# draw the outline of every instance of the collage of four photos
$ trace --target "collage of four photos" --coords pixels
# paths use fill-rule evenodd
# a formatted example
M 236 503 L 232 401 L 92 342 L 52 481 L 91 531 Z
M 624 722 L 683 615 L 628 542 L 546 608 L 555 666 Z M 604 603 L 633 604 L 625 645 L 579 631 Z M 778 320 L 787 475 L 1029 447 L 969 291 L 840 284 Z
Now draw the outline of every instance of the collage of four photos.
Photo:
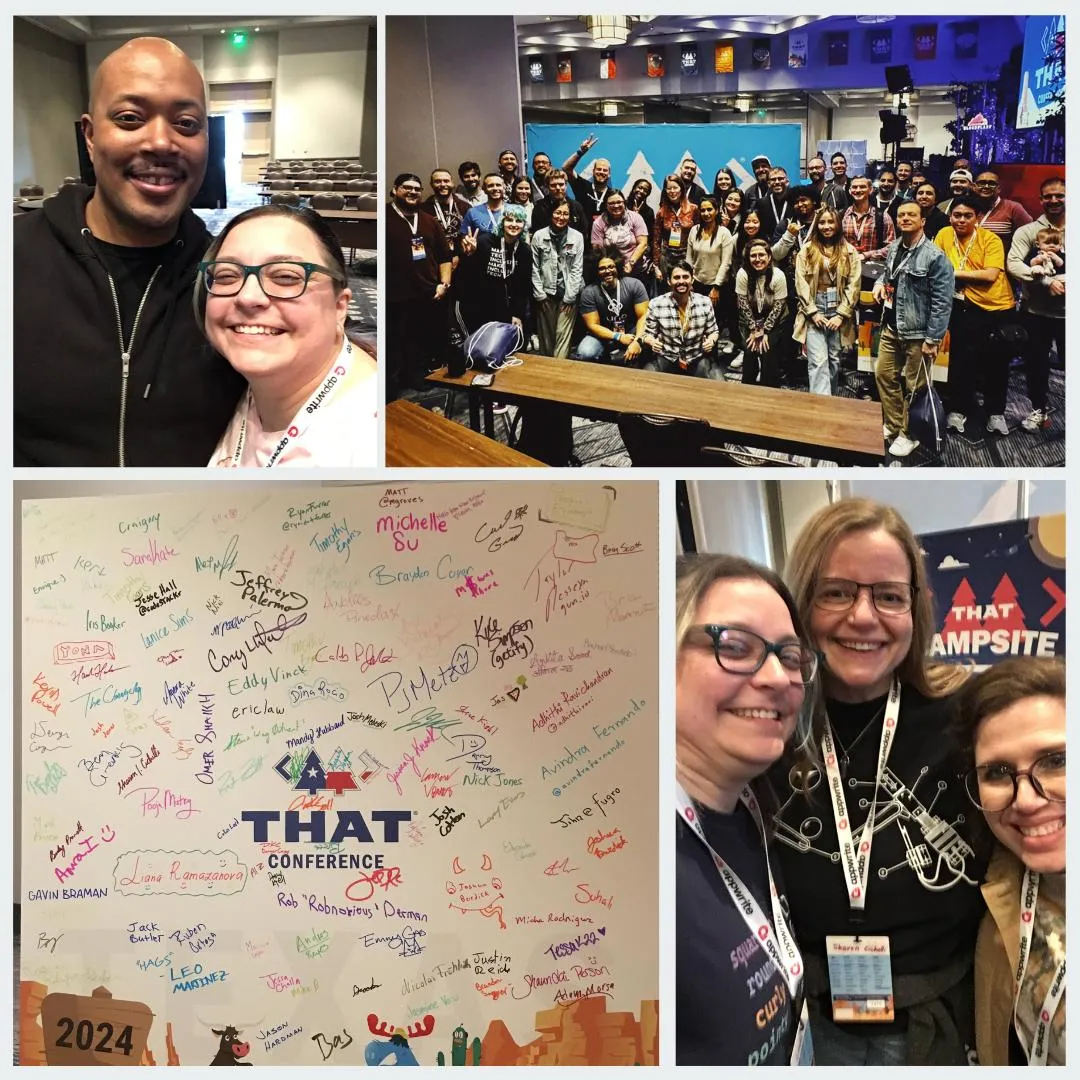
M 13 1064 L 17 1066 L 470 1066 L 1065 1065 L 1065 153 L 1065 14 L 371 15 L 13 17 L 14 156 L 13 755 Z

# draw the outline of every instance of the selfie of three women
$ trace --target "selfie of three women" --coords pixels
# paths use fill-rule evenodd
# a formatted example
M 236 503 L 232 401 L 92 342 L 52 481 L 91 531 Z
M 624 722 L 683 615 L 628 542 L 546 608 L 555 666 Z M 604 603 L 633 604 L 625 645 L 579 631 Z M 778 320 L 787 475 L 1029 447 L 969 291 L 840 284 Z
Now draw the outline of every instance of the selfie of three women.
M 1065 769 L 1064 484 L 1059 482 L 969 480 L 926 486 L 859 479 L 847 481 L 700 481 L 677 484 L 676 663 L 676 1063 L 735 1065 L 1065 1065 Z

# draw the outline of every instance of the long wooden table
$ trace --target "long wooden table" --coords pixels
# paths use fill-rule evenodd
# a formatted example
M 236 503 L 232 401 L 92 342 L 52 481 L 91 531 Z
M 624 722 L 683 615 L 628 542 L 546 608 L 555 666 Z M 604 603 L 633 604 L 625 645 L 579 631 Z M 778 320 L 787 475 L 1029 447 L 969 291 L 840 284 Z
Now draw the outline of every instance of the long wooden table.
M 490 403 L 495 400 L 519 404 L 540 401 L 564 406 L 573 415 L 610 421 L 622 413 L 672 415 L 708 421 L 716 440 L 833 461 L 847 465 L 879 465 L 886 459 L 880 403 L 676 375 L 519 353 L 522 365 L 500 369 L 489 388 L 471 385 L 472 371 L 461 377 L 448 377 L 445 367 L 426 377 L 428 382 L 469 392 L 471 425 L 480 431 L 480 404 L 484 403 L 486 424 L 491 431 Z
M 406 400 L 395 400 L 386 406 L 386 466 L 391 467 L 545 467 L 543 463 Z

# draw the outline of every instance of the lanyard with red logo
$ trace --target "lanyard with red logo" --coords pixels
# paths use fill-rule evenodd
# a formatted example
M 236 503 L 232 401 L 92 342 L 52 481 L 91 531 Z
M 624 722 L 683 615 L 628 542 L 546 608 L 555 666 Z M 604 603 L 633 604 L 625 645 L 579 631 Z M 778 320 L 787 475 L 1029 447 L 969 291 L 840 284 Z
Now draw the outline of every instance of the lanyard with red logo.
M 298 411 L 271 454 L 265 466 L 269 468 L 277 464 L 288 445 L 298 441 L 310 425 L 315 413 L 333 397 L 345 383 L 348 375 L 353 366 L 351 361 L 352 347 L 346 336 L 343 346 L 335 363 L 324 382 Z M 230 467 L 240 467 L 246 438 L 247 414 L 254 405 L 253 396 L 249 388 L 244 405 L 244 415 L 241 421 L 235 448 L 229 462 Z
M 1035 913 L 1039 888 L 1039 874 L 1026 869 L 1021 888 L 1021 908 L 1019 958 L 1015 975 L 1016 993 L 1014 1000 L 1013 1023 L 1019 1036 L 1020 1030 L 1016 1010 L 1030 955 L 1034 929 Z M 1031 1046 L 1028 1050 L 1028 1064 L 1034 1066 L 1046 1065 L 1049 1049 L 1049 1027 L 1065 992 L 1065 960 L 1056 969 L 1047 994 L 1040 1010 L 1035 1016 L 1035 1028 Z
M 899 679 L 894 678 L 889 693 L 880 740 L 875 784 L 857 853 L 843 790 L 843 781 L 839 770 L 831 726 L 826 722 L 821 739 L 821 744 L 832 803 L 837 836 L 840 848 L 841 864 L 845 876 L 850 907 L 861 912 L 865 906 L 871 850 L 873 840 L 877 794 L 896 732 L 901 695 Z
M 749 890 L 730 866 L 714 850 L 705 835 L 696 808 L 680 783 L 676 787 L 678 813 L 708 850 L 736 909 L 741 913 L 748 927 L 774 964 L 789 988 L 793 1003 L 798 1001 L 800 987 L 803 980 L 803 968 L 800 952 L 789 929 L 782 909 L 769 862 L 766 837 L 762 816 L 756 799 L 748 787 L 741 792 L 740 800 L 750 812 L 762 837 L 769 886 L 772 915 L 771 923 Z

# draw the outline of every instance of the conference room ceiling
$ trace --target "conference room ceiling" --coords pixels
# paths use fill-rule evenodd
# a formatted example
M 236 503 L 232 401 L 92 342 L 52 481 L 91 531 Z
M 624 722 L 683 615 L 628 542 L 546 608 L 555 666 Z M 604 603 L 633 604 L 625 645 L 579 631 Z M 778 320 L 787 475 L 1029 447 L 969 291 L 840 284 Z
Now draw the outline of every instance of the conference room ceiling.
M 772 36 L 810 25 L 830 16 L 800 15 L 719 15 L 701 16 L 679 15 L 659 15 L 633 24 L 627 46 L 659 45 L 668 42 L 706 38 L 748 36 Z M 533 53 L 556 48 L 569 51 L 578 48 L 597 48 L 585 24 L 578 17 L 538 16 L 515 16 L 519 49 Z
M 279 30 L 361 23 L 374 24 L 375 16 L 266 16 L 246 15 L 229 17 L 128 15 L 124 16 L 22 16 L 25 20 L 66 40 L 78 43 L 97 40 L 148 35 L 153 36 L 189 34 L 206 34 L 234 30 L 253 30 L 258 26 L 260 32 L 273 32 Z

